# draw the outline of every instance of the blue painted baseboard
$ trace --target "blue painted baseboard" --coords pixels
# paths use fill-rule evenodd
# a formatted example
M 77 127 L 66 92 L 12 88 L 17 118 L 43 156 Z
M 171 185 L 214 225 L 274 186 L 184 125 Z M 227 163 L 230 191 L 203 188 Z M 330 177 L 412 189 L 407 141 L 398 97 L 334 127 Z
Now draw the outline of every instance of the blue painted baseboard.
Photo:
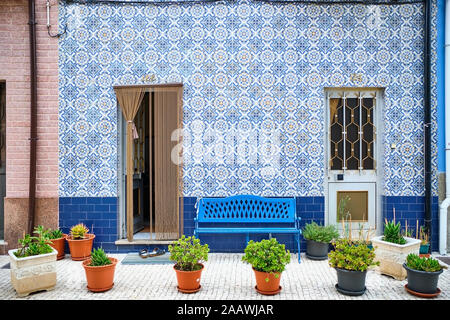
M 393 220 L 394 216 L 394 208 L 395 210 L 395 220 L 401 224 L 403 231 L 408 224 L 408 230 L 412 230 L 412 236 L 415 237 L 416 231 L 416 224 L 419 220 L 419 227 L 424 226 L 425 214 L 425 197 L 421 196 L 383 196 L 383 219 L 385 218 L 389 221 Z M 439 234 L 439 206 L 438 197 L 432 197 L 432 230 L 431 249 L 434 251 L 438 250 Z
M 148 246 L 142 245 L 115 245 L 115 241 L 118 240 L 118 198 L 114 197 L 101 198 L 97 197 L 61 197 L 59 203 L 59 221 L 61 229 L 64 233 L 68 233 L 72 225 L 82 222 L 95 234 L 94 247 L 102 247 L 106 251 L 112 253 L 137 251 Z M 404 227 L 407 220 L 410 228 L 415 232 L 416 220 L 419 220 L 419 225 L 423 225 L 424 217 L 424 197 L 383 196 L 383 216 L 389 220 L 393 219 L 393 208 L 395 208 L 396 220 L 401 222 Z M 314 221 L 323 225 L 325 220 L 325 212 L 324 197 L 296 197 L 296 207 L 297 215 L 301 217 L 301 226 Z M 201 235 L 201 241 L 208 244 L 212 252 L 243 252 L 245 245 L 245 235 L 239 235 Z M 184 235 L 193 235 L 194 227 L 194 218 L 196 214 L 196 197 L 183 197 L 184 222 Z M 438 197 L 433 197 L 432 236 L 432 250 L 438 250 Z M 297 252 L 294 237 L 290 235 L 274 235 L 273 236 L 286 245 L 286 248 L 293 252 Z M 257 241 L 268 236 L 266 235 L 254 235 L 250 238 Z M 306 250 L 306 242 L 302 237 L 301 246 L 302 253 Z M 167 246 L 158 246 L 162 248 L 167 248 Z

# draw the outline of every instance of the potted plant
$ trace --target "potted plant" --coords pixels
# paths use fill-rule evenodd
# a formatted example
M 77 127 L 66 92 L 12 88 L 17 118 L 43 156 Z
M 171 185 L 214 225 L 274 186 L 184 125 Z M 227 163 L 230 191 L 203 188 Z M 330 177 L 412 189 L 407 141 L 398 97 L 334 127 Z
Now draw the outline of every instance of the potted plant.
M 368 247 L 366 243 L 363 242 L 357 243 L 348 239 L 339 239 L 333 243 L 335 248 L 328 254 L 329 260 L 329 265 L 336 269 L 338 283 L 337 281 L 336 287 L 337 291 L 345 295 L 356 296 L 364 294 L 366 290 L 365 282 L 366 280 L 366 274 L 369 267 L 377 265 L 378 263 L 374 261 L 375 257 L 374 249 Z
M 182 237 L 167 247 L 170 253 L 169 259 L 175 262 L 174 269 L 176 273 L 178 286 L 177 287 L 180 292 L 187 293 L 193 293 L 199 291 L 201 288 L 200 281 L 202 272 L 204 268 L 203 262 L 208 261 L 208 256 L 209 248 L 207 244 L 201 245 L 200 240 L 193 236 L 186 237 L 184 234 Z
M 59 260 L 64 259 L 65 255 L 64 249 L 65 241 L 65 234 L 63 234 L 61 230 L 57 229 L 53 230 L 49 230 L 48 233 L 48 237 L 50 241 L 50 246 L 51 246 L 58 251 L 57 260 Z
M 115 268 L 117 264 L 118 260 L 116 258 L 108 257 L 102 248 L 92 250 L 91 257 L 82 262 L 83 268 L 84 266 L 87 282 L 87 287 L 89 291 L 96 292 L 103 292 L 109 290 L 113 287 L 114 283 L 114 278 Z
M 409 237 L 404 237 L 401 233 L 401 223 L 395 223 L 395 220 L 389 222 L 385 219 L 384 235 L 372 238 L 372 242 L 375 248 L 376 261 L 381 262 L 377 270 L 379 273 L 391 276 L 398 280 L 404 280 L 407 275 L 406 271 L 403 267 L 403 263 L 409 253 L 419 253 L 420 243 L 421 241 L 417 239 Z
M 410 293 L 422 297 L 432 297 L 436 296 L 440 293 L 440 289 L 437 287 L 440 274 L 443 272 L 443 268 L 436 259 L 424 257 L 412 253 L 407 256 L 406 261 L 403 265 L 407 272 L 407 283 L 404 288 Z
M 89 229 L 82 223 L 70 227 L 70 234 L 65 236 L 65 238 L 69 245 L 69 248 L 72 260 L 79 261 L 84 260 L 90 257 L 93 244 L 93 239 L 94 241 L 95 235 L 93 234 L 89 234 Z
M 286 250 L 284 244 L 280 244 L 274 237 L 270 239 L 264 239 L 259 242 L 249 241 L 244 251 L 243 261 L 251 264 L 256 278 L 256 286 L 255 288 L 257 292 L 266 295 L 273 295 L 279 293 L 281 290 L 280 281 L 281 273 L 285 270 L 285 266 L 290 262 L 290 254 L 289 250 Z
M 303 236 L 306 240 L 307 244 L 306 255 L 309 258 L 313 260 L 324 260 L 328 258 L 329 245 L 331 241 L 339 237 L 339 233 L 337 229 L 334 225 L 323 226 L 319 225 L 315 222 L 309 223 L 311 224 L 306 224 L 302 231 Z
M 19 296 L 25 296 L 33 292 L 45 290 L 51 290 L 55 287 L 57 278 L 56 271 L 56 263 L 57 251 L 49 245 L 49 240 L 46 232 L 43 226 L 37 226 L 32 232 L 38 236 L 32 236 L 27 234 L 21 239 L 19 239 L 20 248 L 7 251 L 10 258 L 10 271 L 12 284 Z
M 430 247 L 429 236 L 427 232 L 425 231 L 423 227 L 420 227 L 419 238 L 420 242 L 421 241 L 420 245 L 419 254 L 420 257 L 430 257 L 429 249 Z

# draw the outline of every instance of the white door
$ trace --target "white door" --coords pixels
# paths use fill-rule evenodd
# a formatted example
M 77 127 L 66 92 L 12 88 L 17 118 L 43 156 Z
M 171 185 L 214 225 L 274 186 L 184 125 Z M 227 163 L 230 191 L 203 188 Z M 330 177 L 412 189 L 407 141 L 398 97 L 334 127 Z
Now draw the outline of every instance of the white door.
M 374 230 L 376 226 L 377 206 L 377 160 L 378 155 L 376 133 L 377 124 L 376 120 L 377 102 L 380 98 L 380 91 L 374 90 L 355 90 L 335 90 L 327 92 L 327 118 L 328 124 L 327 147 L 327 175 L 326 180 L 328 192 L 327 200 L 328 216 L 328 223 L 337 225 L 341 232 L 344 228 L 347 234 L 351 229 L 353 238 L 360 236 L 366 238 L 369 229 Z

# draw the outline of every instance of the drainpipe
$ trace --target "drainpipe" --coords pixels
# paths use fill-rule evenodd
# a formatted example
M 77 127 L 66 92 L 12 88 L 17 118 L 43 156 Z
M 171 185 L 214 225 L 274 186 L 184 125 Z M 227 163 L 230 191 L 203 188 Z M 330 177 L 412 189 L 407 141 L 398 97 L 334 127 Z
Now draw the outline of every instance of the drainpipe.
M 425 0 L 424 7 L 425 14 L 424 33 L 424 112 L 424 147 L 425 191 L 425 226 L 430 240 L 432 236 L 432 199 L 431 176 L 431 115 L 430 92 L 430 33 L 431 11 L 431 0 Z
M 440 204 L 439 227 L 439 253 L 443 255 L 447 254 L 447 211 L 450 204 L 450 20 L 450 0 L 446 0 L 445 7 L 445 159 L 446 163 L 445 167 L 446 173 L 445 172 L 446 188 L 446 199 Z
M 36 182 L 36 150 L 37 132 L 36 128 L 37 120 L 37 78 L 36 71 L 37 67 L 36 60 L 36 31 L 35 8 L 35 0 L 28 0 L 29 8 L 29 31 L 30 53 L 30 86 L 31 90 L 30 95 L 31 102 L 30 109 L 30 164 L 29 187 L 29 199 L 28 222 L 28 233 L 31 234 L 34 228 L 35 216 L 35 204 Z

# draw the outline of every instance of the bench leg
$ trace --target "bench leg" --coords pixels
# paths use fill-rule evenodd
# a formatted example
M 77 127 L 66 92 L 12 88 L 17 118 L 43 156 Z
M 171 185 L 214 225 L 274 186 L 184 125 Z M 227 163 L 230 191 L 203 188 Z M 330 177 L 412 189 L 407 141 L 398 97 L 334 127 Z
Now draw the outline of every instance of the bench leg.
M 249 235 L 247 232 L 246 237 L 246 245 L 248 245 L 249 239 Z
M 301 252 L 300 249 L 300 235 L 297 235 L 298 252 L 298 260 L 299 264 L 301 262 L 300 257 Z

